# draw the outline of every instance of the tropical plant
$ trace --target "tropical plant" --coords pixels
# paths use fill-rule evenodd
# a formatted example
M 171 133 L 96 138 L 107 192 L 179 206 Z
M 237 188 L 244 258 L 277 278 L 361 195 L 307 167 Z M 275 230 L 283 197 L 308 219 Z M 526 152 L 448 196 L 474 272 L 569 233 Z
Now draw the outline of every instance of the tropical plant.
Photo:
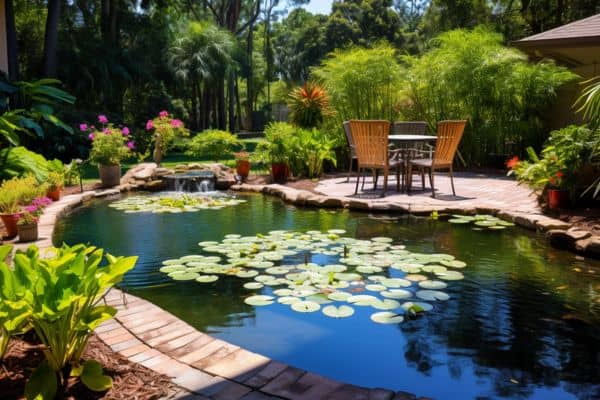
M 70 163 L 64 165 L 64 170 L 63 174 L 64 178 L 64 181 L 67 186 L 70 186 L 75 184 L 77 180 L 79 180 L 81 175 L 80 170 L 80 166 L 81 160 L 71 160 Z
M 265 140 L 259 143 L 256 147 L 254 154 L 255 160 L 261 162 L 270 164 L 279 163 L 295 164 L 297 144 L 297 128 L 290 124 L 282 122 L 274 122 L 265 127 Z
M 303 87 L 298 87 L 291 91 L 288 96 L 288 107 L 290 111 L 290 119 L 293 124 L 303 128 L 312 128 L 319 127 L 327 116 L 331 116 L 332 112 L 330 108 L 328 95 L 325 90 L 318 85 L 311 82 L 306 82 Z
M 101 391 L 111 388 L 112 378 L 103 375 L 102 369 L 96 361 L 90 360 L 82 363 L 81 356 L 94 329 L 115 315 L 116 309 L 100 303 L 110 288 L 121 281 L 125 273 L 134 267 L 137 257 L 122 258 L 106 255 L 107 265 L 100 267 L 103 256 L 103 250 L 81 245 L 71 247 L 65 246 L 55 249 L 55 254 L 49 258 L 40 257 L 38 247 L 32 246 L 25 251 L 16 251 L 13 268 L 0 261 L 0 310 L 4 309 L 6 303 L 20 310 L 19 317 L 22 327 L 24 314 L 44 346 L 43 351 L 46 359 L 34 372 L 26 385 L 25 394 L 28 399 L 41 398 L 53 398 L 58 394 L 61 398 L 70 376 L 79 376 L 82 382 L 92 390 Z M 5 256 L 11 250 L 1 247 L 0 254 Z M 3 338 L 7 331 L 3 329 Z M 5 314 L 0 311 L 0 318 Z
M 586 85 L 579 98 L 575 101 L 575 105 L 580 107 L 576 110 L 583 113 L 583 117 L 588 121 L 591 128 L 596 129 L 600 128 L 600 76 L 599 76 L 583 82 Z
M 529 146 L 537 148 L 543 144 L 547 131 L 544 124 L 548 108 L 556 97 L 556 91 L 561 85 L 578 78 L 574 74 L 549 62 L 530 63 L 524 54 L 515 49 L 504 47 L 502 36 L 485 28 L 478 27 L 472 30 L 455 30 L 443 33 L 430 42 L 428 51 L 420 56 L 405 56 L 404 61 L 408 67 L 403 93 L 404 99 L 398 108 L 407 120 L 426 120 L 432 128 L 438 121 L 446 119 L 466 119 L 470 121 L 460 145 L 460 153 L 468 164 L 479 165 L 489 163 L 494 154 L 504 154 L 509 143 L 523 149 Z
M 64 174 L 61 173 L 56 171 L 53 171 L 48 174 L 47 185 L 48 185 L 50 190 L 54 190 L 55 189 L 64 187 L 65 180 L 64 178 Z
M 155 153 L 160 151 L 161 159 L 165 155 L 167 150 L 172 146 L 175 138 L 189 136 L 189 131 L 184 126 L 182 121 L 171 117 L 168 112 L 163 110 L 164 111 L 160 111 L 159 115 L 153 119 L 147 121 L 146 126 L 146 131 L 154 131 L 153 140 L 154 138 Z
M 8 147 L 0 150 L 0 179 L 8 179 L 14 177 L 29 175 L 34 175 L 38 182 L 45 182 L 48 178 L 48 173 L 56 168 L 56 164 L 61 162 L 58 160 L 49 161 L 42 155 L 29 150 L 21 146 L 16 147 Z
M 240 150 L 244 148 L 243 143 L 233 134 L 225 131 L 217 130 L 207 130 L 200 133 L 193 138 L 189 144 L 189 149 L 186 154 L 196 157 L 208 157 L 216 161 L 230 155 L 235 150 Z
M 118 128 L 109 123 L 105 115 L 98 115 L 98 121 L 102 127 L 98 129 L 94 126 L 89 126 L 86 124 L 81 124 L 79 129 L 83 132 L 89 132 L 88 137 L 92 142 L 92 146 L 89 157 L 91 162 L 98 165 L 118 165 L 124 159 L 129 156 L 135 147 L 135 143 L 129 139 L 130 130 L 126 127 Z
M 14 178 L 4 181 L 0 186 L 0 213 L 8 214 L 17 213 L 19 210 L 19 206 L 29 204 L 35 199 L 44 195 L 45 195 L 46 189 L 45 185 L 39 185 L 34 176 L 27 176 L 22 178 Z
M 332 162 L 335 167 L 336 163 L 336 155 L 334 149 L 336 143 L 335 139 L 328 138 L 323 132 L 314 128 L 312 129 L 299 129 L 298 134 L 297 149 L 298 153 L 296 158 L 302 167 L 302 173 L 311 178 L 317 178 L 323 173 L 323 164 L 326 160 Z M 293 173 L 298 174 L 301 172 L 297 170 Z

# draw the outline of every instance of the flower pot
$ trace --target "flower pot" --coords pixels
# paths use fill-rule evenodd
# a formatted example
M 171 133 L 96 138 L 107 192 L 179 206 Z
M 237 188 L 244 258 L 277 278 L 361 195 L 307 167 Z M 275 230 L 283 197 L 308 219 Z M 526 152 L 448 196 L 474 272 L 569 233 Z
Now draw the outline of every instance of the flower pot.
M 289 169 L 287 164 L 285 163 L 273 163 L 271 167 L 273 181 L 277 183 L 285 183 L 289 174 Z
M 564 208 L 568 205 L 569 201 L 569 192 L 565 190 L 553 189 L 547 189 L 547 198 L 548 208 L 553 210 L 558 209 Z
M 237 174 L 241 177 L 242 180 L 244 180 L 248 177 L 250 169 L 250 161 L 248 160 L 237 160 L 236 163 L 236 170 Z
M 52 189 L 49 189 L 47 192 L 47 197 L 54 201 L 59 201 L 61 197 L 61 192 L 62 188 L 60 187 L 56 187 Z
M 7 238 L 13 238 L 18 235 L 17 222 L 20 216 L 20 213 L 13 213 L 11 214 L 0 214 L 0 218 L 1 218 L 7 232 Z
M 111 187 L 116 186 L 120 184 L 121 170 L 120 165 L 99 165 L 99 173 L 102 187 Z
M 38 224 L 28 224 L 26 225 L 17 225 L 19 240 L 21 242 L 27 242 L 36 241 L 38 238 Z

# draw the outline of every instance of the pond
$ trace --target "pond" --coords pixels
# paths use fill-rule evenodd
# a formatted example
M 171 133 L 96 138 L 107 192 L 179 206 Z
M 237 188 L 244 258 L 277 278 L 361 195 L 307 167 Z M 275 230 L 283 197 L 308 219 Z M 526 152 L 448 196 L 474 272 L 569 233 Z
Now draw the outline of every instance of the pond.
M 111 200 L 97 200 L 77 210 L 56 225 L 54 244 L 88 242 L 117 255 L 139 255 L 138 265 L 125 278 L 123 285 L 129 292 L 147 299 L 183 319 L 201 331 L 277 360 L 341 381 L 368 387 L 383 387 L 435 398 L 488 398 L 591 399 L 600 397 L 600 263 L 549 247 L 543 236 L 515 227 L 495 231 L 473 230 L 473 226 L 413 217 L 298 208 L 266 195 L 238 195 L 247 202 L 219 209 L 205 209 L 188 213 L 125 213 L 109 206 Z M 222 241 L 227 234 L 254 235 L 275 230 L 304 231 L 345 229 L 345 236 L 360 239 L 386 236 L 415 253 L 445 253 L 465 262 L 464 279 L 448 281 L 445 290 L 450 300 L 431 302 L 433 309 L 398 324 L 376 324 L 370 318 L 374 308 L 357 306 L 352 317 L 335 319 L 326 316 L 321 312 L 297 313 L 288 305 L 276 303 L 260 307 L 246 304 L 243 300 L 251 295 L 272 293 L 273 288 L 247 289 L 242 285 L 253 280 L 221 275 L 216 282 L 175 281 L 159 270 L 164 260 L 202 253 L 198 241 Z M 338 264 L 339 256 L 312 255 L 309 262 L 321 264 Z M 390 268 L 385 270 L 389 277 L 404 278 L 405 272 Z M 362 294 L 379 295 L 366 289 Z

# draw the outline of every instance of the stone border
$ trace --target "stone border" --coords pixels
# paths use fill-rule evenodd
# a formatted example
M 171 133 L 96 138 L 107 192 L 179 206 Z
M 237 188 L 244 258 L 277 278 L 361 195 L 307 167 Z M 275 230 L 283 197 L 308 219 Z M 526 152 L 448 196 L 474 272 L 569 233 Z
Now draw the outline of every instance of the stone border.
M 344 197 L 323 195 L 278 184 L 260 185 L 247 184 L 243 183 L 231 186 L 233 191 L 261 193 L 278 197 L 287 202 L 299 206 L 346 209 L 357 211 L 388 212 L 427 216 L 435 211 L 441 213 L 452 213 L 472 215 L 479 213 L 491 214 L 529 230 L 544 233 L 552 246 L 562 249 L 566 249 L 591 258 L 600 259 L 600 236 L 593 236 L 590 232 L 574 227 L 570 224 L 544 215 L 521 212 L 517 212 L 507 209 L 480 207 L 472 207 L 421 206 L 391 201 L 383 199 L 355 199 Z

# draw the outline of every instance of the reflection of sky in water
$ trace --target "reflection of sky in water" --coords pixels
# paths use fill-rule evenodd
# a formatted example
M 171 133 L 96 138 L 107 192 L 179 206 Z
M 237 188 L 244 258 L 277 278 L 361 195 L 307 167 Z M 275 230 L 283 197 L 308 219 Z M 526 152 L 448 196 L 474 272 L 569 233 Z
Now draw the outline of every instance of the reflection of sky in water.
M 89 241 L 117 254 L 139 254 L 139 264 L 125 281 L 132 292 L 150 299 L 193 325 L 218 337 L 275 359 L 343 381 L 370 387 L 387 387 L 432 397 L 457 399 L 480 398 L 586 399 L 600 398 L 598 362 L 600 355 L 600 268 L 597 262 L 582 261 L 573 255 L 547 248 L 544 238 L 519 229 L 502 232 L 474 232 L 470 228 L 412 218 L 381 220 L 379 216 L 327 210 L 298 209 L 267 197 L 251 196 L 248 203 L 218 211 L 173 215 L 121 214 L 98 203 L 98 207 L 84 209 L 57 225 L 57 237 L 69 241 Z M 389 236 L 404 243 L 413 252 L 447 253 L 467 262 L 466 280 L 449 282 L 450 300 L 439 304 L 423 317 L 395 326 L 376 325 L 368 319 L 373 309 L 357 306 L 355 315 L 346 319 L 331 319 L 320 313 L 299 314 L 282 304 L 254 308 L 243 303 L 244 297 L 253 292 L 241 287 L 246 280 L 224 277 L 209 286 L 191 282 L 173 282 L 157 271 L 162 260 L 200 252 L 196 242 L 207 240 L 221 240 L 227 233 L 252 234 L 276 229 L 323 230 L 332 228 L 345 228 L 352 237 Z M 307 260 L 318 264 L 337 263 L 335 258 L 316 253 Z M 285 258 L 285 263 L 304 263 L 304 254 Z

